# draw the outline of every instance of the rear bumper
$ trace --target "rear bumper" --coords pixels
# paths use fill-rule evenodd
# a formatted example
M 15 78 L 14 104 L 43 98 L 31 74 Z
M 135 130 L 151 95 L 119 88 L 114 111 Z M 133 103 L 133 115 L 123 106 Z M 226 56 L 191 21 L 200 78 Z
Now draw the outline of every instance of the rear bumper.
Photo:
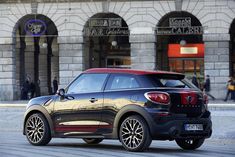
M 150 131 L 153 139 L 164 140 L 171 140 L 183 138 L 195 138 L 193 139 L 200 138 L 208 138 L 211 136 L 212 132 L 212 123 L 210 117 L 190 118 L 185 117 L 187 116 L 178 117 L 180 116 L 168 115 L 170 116 L 160 117 L 154 118 L 154 123 L 150 124 Z M 203 124 L 203 130 L 201 131 L 186 131 L 184 127 L 185 124 Z

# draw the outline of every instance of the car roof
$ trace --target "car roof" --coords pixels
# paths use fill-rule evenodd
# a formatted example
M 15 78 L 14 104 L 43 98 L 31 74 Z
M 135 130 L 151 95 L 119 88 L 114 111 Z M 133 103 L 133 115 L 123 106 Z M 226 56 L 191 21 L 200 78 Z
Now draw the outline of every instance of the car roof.
M 121 73 L 128 74 L 141 75 L 156 74 L 166 74 L 177 75 L 181 75 L 185 76 L 183 74 L 174 72 L 162 71 L 158 71 L 142 70 L 130 69 L 126 69 L 110 68 L 91 68 L 93 69 L 89 69 L 83 72 L 84 73 Z

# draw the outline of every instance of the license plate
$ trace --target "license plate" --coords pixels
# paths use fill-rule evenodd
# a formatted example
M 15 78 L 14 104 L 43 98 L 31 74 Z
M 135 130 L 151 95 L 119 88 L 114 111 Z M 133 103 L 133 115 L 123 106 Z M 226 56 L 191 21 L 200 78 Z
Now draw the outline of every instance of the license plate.
M 185 124 L 184 127 L 186 131 L 202 131 L 203 129 L 203 125 L 201 124 Z

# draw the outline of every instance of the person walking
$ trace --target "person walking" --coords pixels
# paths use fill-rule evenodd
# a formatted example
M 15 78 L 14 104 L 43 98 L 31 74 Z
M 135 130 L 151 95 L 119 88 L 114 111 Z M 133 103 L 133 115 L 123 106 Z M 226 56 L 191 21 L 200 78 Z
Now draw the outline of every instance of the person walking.
M 21 100 L 27 100 L 28 98 L 28 94 L 30 86 L 29 88 L 29 82 L 27 79 L 23 84 L 21 91 Z
M 192 82 L 195 86 L 199 88 L 199 85 L 196 75 L 193 75 L 192 80 Z
M 31 82 L 30 85 L 31 98 L 34 98 L 35 90 L 36 90 L 34 82 Z
M 53 84 L 54 95 L 57 91 L 58 89 L 58 84 L 57 77 L 54 77 Z
M 210 82 L 210 76 L 208 75 L 206 75 L 206 79 L 204 84 L 204 88 L 206 95 L 207 95 L 213 99 L 214 101 L 215 99 L 215 97 L 214 96 L 210 94 L 211 87 Z

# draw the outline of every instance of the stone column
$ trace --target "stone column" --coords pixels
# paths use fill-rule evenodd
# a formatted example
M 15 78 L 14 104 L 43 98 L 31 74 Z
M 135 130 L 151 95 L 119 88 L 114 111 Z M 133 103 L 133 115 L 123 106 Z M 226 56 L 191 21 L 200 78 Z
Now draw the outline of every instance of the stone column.
M 70 82 L 84 70 L 83 49 L 83 38 L 75 37 L 58 37 L 59 49 L 59 88 L 63 88 L 67 86 L 69 83 Z
M 14 59 L 12 44 L 0 44 L 0 101 L 11 100 L 13 100 L 16 93 L 15 80 L 15 68 L 14 63 L 15 57 Z
M 150 31 L 146 30 L 148 31 L 143 31 L 143 33 L 134 31 L 131 31 L 131 36 L 130 34 L 129 40 L 131 47 L 131 68 L 134 69 L 153 70 L 157 69 L 156 68 L 156 38 L 154 32 L 155 31 Z
M 211 94 L 217 98 L 218 99 L 224 99 L 226 94 L 226 84 L 228 80 L 229 74 L 229 45 L 230 35 L 228 34 L 207 34 L 203 36 L 203 38 L 205 45 L 205 75 L 210 75 L 211 81 Z

